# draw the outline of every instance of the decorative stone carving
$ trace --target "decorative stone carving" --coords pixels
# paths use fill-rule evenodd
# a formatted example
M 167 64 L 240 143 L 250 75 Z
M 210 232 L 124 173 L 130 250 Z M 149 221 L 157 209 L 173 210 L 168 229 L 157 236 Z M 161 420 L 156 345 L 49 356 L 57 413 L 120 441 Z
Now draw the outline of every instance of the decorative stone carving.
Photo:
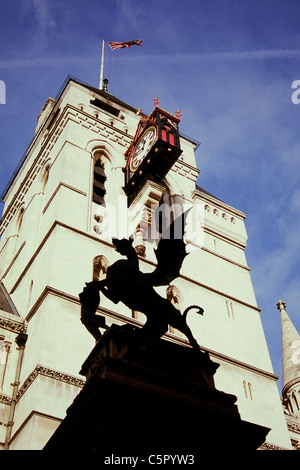
M 0 403 L 7 405 L 11 405 L 12 401 L 11 397 L 8 396 L 4 394 L 0 394 Z
M 284 300 L 279 300 L 277 304 L 275 305 L 277 305 L 277 309 L 281 311 L 281 310 L 285 310 L 286 308 L 286 302 L 282 301 Z
M 37 365 L 35 368 L 27 378 L 23 384 L 14 398 L 16 402 L 21 398 L 29 387 L 39 375 L 45 376 L 68 384 L 82 388 L 86 382 L 83 380 L 68 374 L 45 367 L 41 365 Z
M 266 442 L 260 446 L 259 449 L 260 450 L 288 450 L 286 449 L 281 447 L 267 442 Z
M 172 285 L 169 285 L 166 290 L 166 293 L 167 299 L 171 302 L 175 304 L 179 304 L 180 302 L 180 293 L 176 286 Z
M 98 213 L 94 214 L 94 220 L 98 223 L 93 226 L 93 229 L 99 236 L 102 235 L 104 229 L 103 228 L 103 215 Z
M 15 333 L 26 332 L 27 328 L 27 322 L 20 322 L 14 321 L 10 319 L 4 317 L 0 317 L 0 327 L 15 332 Z
M 100 280 L 101 276 L 101 274 L 105 275 L 109 264 L 107 258 L 103 255 L 98 255 L 100 256 L 96 256 L 93 260 L 93 280 L 95 281 Z
M 146 252 L 146 246 L 143 237 L 143 231 L 139 225 L 135 233 L 135 239 L 133 245 L 137 255 L 141 256 L 145 256 Z

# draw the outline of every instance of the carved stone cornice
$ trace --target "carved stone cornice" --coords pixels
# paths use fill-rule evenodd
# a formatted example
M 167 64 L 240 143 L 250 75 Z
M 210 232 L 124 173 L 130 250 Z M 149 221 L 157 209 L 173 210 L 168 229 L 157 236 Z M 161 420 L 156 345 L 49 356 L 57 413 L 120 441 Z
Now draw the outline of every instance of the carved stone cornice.
M 3 328 L 14 332 L 15 333 L 25 333 L 27 329 L 27 322 L 14 321 L 12 319 L 5 316 L 0 316 L 0 328 Z
M 206 192 L 201 188 L 200 187 L 196 187 L 195 191 L 193 192 L 192 197 L 194 199 L 198 199 L 203 200 L 201 201 L 211 204 L 213 208 L 214 207 L 219 209 L 222 211 L 224 211 L 234 217 L 243 220 L 246 218 L 246 214 L 245 214 L 241 211 L 227 204 L 214 196 L 213 195 Z
M 43 366 L 38 364 L 24 382 L 20 388 L 14 399 L 17 403 L 34 381 L 39 375 L 45 376 L 64 383 L 82 388 L 86 381 L 72 375 Z
M 286 421 L 288 429 L 288 430 L 300 433 L 300 421 L 299 419 L 299 423 L 293 422 L 295 421 L 290 420 L 287 418 L 286 417 Z
M 283 450 L 288 450 L 288 449 L 277 445 L 266 442 L 260 446 L 258 450 L 276 450 L 274 451 Z

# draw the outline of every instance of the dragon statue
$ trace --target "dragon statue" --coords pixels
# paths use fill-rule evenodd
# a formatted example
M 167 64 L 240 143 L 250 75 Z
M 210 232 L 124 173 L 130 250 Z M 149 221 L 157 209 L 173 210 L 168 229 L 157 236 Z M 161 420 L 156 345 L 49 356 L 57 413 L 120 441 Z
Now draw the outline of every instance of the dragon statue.
M 79 297 L 81 304 L 81 321 L 98 342 L 101 336 L 100 327 L 106 327 L 104 317 L 96 314 L 100 299 L 99 291 L 116 304 L 121 302 L 131 309 L 144 313 L 147 319 L 140 332 L 152 338 L 158 339 L 167 332 L 169 325 L 181 331 L 187 338 L 190 344 L 195 350 L 199 351 L 199 347 L 186 321 L 187 314 L 192 308 L 197 308 L 199 314 L 203 315 L 204 311 L 201 307 L 194 305 L 187 308 L 182 314 L 169 300 L 159 295 L 153 287 L 160 286 L 166 286 L 180 275 L 180 270 L 184 259 L 187 255 L 185 243 L 183 239 L 187 211 L 173 221 L 165 232 L 163 231 L 155 252 L 157 260 L 157 267 L 150 273 L 143 273 L 139 268 L 139 258 L 133 246 L 133 238 L 125 239 L 112 238 L 112 242 L 117 252 L 128 258 L 118 260 L 107 268 L 106 280 L 88 282 Z

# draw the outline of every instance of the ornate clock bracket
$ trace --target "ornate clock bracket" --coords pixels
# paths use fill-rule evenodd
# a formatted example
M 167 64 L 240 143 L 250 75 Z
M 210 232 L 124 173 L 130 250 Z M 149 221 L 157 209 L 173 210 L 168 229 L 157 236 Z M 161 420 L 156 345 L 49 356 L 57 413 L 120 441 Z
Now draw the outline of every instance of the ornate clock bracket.
M 180 140 L 178 126 L 180 119 L 179 113 L 175 116 L 159 107 L 157 105 L 149 117 L 142 116 L 138 125 L 134 139 L 124 155 L 127 160 L 125 171 L 125 184 L 123 189 L 128 198 L 128 208 L 133 202 L 139 193 L 147 182 L 151 181 L 155 183 L 160 183 L 177 160 L 183 151 L 180 148 Z
M 130 209 L 131 219 L 136 221 L 136 228 L 134 234 L 135 239 L 133 245 L 138 255 L 145 256 L 146 250 L 146 246 L 144 241 L 147 233 L 150 228 L 153 214 L 160 202 L 164 191 L 165 191 L 165 187 L 157 183 L 148 180 L 142 189 L 132 202 Z

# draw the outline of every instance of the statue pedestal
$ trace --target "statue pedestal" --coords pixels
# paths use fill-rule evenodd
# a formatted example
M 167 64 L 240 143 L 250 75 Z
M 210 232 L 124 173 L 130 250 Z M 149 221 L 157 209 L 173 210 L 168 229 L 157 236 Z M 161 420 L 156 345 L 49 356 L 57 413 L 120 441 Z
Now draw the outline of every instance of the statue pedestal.
M 206 353 L 198 353 L 188 347 L 184 347 L 161 339 L 157 341 L 146 338 L 136 331 L 122 327 L 112 326 L 103 335 L 82 366 L 80 373 L 86 377 L 86 384 L 67 411 L 67 415 L 43 449 L 49 451 L 69 450 L 86 451 L 95 450 L 106 456 L 113 455 L 142 456 L 146 459 L 153 454 L 186 454 L 197 456 L 207 451 L 256 450 L 264 441 L 269 429 L 241 420 L 236 403 L 236 397 L 217 390 L 214 384 L 214 375 L 219 365 L 213 362 Z

